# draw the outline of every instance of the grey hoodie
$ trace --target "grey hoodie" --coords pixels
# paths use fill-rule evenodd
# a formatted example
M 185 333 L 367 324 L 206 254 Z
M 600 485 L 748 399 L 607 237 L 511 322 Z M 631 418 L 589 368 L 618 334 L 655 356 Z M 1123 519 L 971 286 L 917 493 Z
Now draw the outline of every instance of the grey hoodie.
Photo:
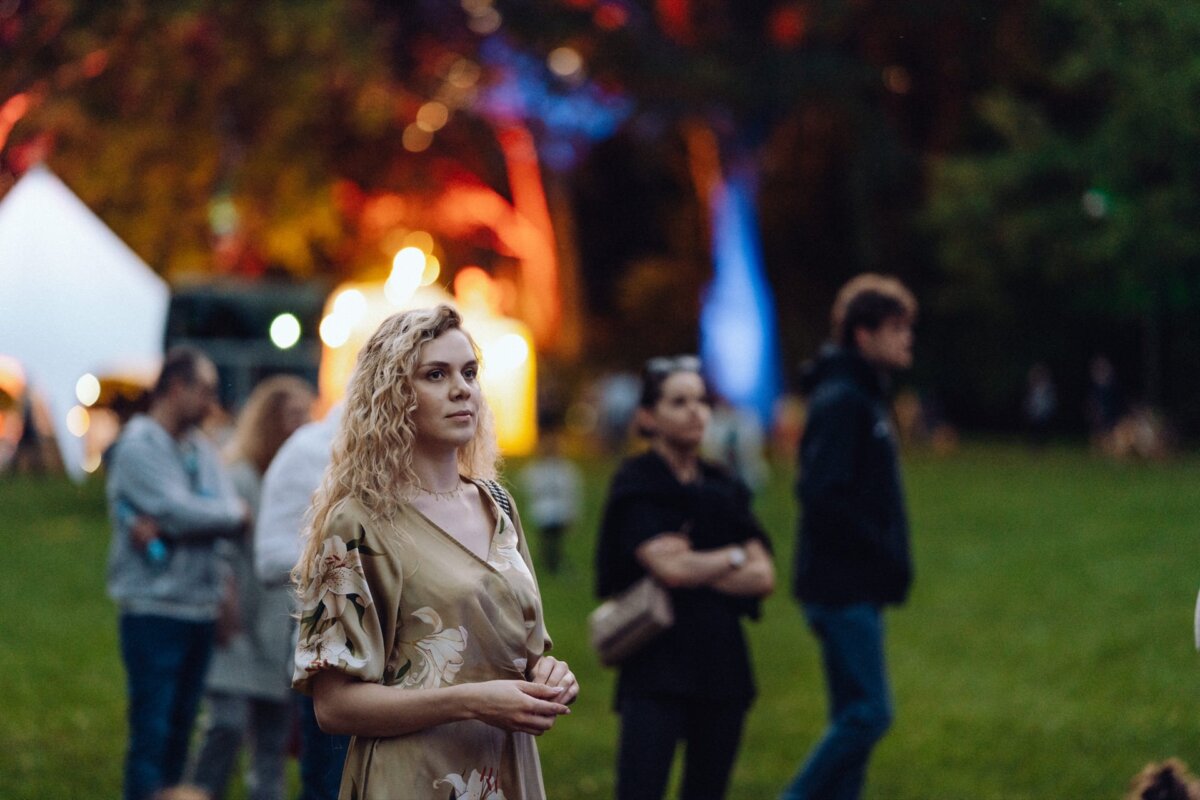
M 244 520 L 242 504 L 213 445 L 201 433 L 193 431 L 176 441 L 153 417 L 139 415 L 130 420 L 113 449 L 108 468 L 107 495 L 113 529 L 108 566 L 108 592 L 123 613 L 153 614 L 194 621 L 215 620 L 222 591 L 223 568 L 216 548 L 219 538 L 240 535 Z M 148 515 L 158 523 L 166 552 L 166 558 L 156 564 L 130 542 L 129 525 L 137 514 Z

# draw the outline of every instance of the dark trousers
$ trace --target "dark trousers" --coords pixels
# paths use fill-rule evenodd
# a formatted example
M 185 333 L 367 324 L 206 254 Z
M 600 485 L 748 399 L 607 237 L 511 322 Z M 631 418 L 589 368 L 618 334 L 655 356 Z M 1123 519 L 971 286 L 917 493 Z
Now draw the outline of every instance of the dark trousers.
M 189 622 L 160 616 L 124 614 L 119 619 L 120 652 L 127 672 L 129 743 L 125 764 L 124 800 L 144 800 L 161 788 L 179 783 L 183 773 L 190 738 L 214 641 L 215 627 L 212 622 Z
M 616 796 L 618 800 L 661 800 L 665 792 L 675 751 L 681 741 L 685 747 L 681 800 L 718 800 L 725 795 L 740 742 L 747 705 L 744 701 L 724 702 L 678 698 L 636 696 L 623 699 L 619 707 L 621 717 Z
M 196 759 L 191 768 L 190 781 L 206 791 L 213 800 L 223 800 L 243 746 L 248 747 L 250 756 L 246 777 L 248 800 L 284 800 L 286 780 L 287 741 L 292 728 L 293 706 L 289 697 L 282 700 L 271 700 L 218 691 L 210 691 L 206 694 L 207 722 Z
M 566 531 L 566 526 L 561 524 L 543 525 L 540 530 L 542 562 L 549 574 L 558 574 L 562 563 L 562 544 L 564 535 Z
M 330 735 L 323 732 L 318 725 L 311 697 L 297 693 L 297 707 L 300 724 L 301 742 L 300 765 L 302 788 L 300 800 L 337 800 L 350 737 Z
M 810 604 L 804 607 L 808 623 L 820 641 L 829 696 L 830 724 L 800 771 L 782 795 L 783 800 L 856 800 L 860 796 L 871 750 L 891 725 L 892 709 L 884 658 L 884 630 L 881 608 L 872 604 L 863 603 L 841 606 Z

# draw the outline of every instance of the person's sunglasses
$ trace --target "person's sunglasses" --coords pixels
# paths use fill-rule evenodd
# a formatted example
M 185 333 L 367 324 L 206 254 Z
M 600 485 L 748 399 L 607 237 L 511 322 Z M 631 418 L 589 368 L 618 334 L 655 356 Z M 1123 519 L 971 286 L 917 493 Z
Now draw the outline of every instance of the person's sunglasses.
M 698 355 L 684 354 L 667 357 L 657 357 L 649 359 L 644 366 L 647 374 L 668 374 L 678 372 L 701 372 L 702 363 Z

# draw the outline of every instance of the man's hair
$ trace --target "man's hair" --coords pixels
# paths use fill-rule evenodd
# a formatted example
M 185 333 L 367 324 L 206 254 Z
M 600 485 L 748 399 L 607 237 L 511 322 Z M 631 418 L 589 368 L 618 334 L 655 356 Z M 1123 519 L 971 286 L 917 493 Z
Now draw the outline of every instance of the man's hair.
M 157 399 L 166 395 L 173 383 L 180 382 L 189 385 L 195 382 L 197 378 L 197 369 L 199 364 L 210 360 L 206 354 L 196 347 L 184 345 L 177 345 L 166 352 L 160 373 L 151 391 L 152 398 Z
M 838 292 L 831 311 L 831 331 L 833 340 L 845 347 L 855 347 L 855 331 L 861 327 L 875 332 L 887 319 L 898 317 L 911 322 L 916 318 L 918 305 L 914 295 L 895 277 L 871 273 L 864 273 L 850 280 Z
M 1127 800 L 1197 800 L 1200 796 L 1200 785 L 1184 763 L 1174 757 L 1159 763 L 1148 764 L 1132 781 Z

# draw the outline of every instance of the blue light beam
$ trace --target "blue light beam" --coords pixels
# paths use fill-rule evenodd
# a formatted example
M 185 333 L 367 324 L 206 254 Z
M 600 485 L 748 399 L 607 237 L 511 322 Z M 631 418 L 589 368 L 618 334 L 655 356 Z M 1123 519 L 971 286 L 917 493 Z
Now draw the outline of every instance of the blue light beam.
M 780 387 L 778 342 L 772 293 L 765 277 L 754 199 L 754 181 L 747 172 L 733 174 L 713 193 L 712 214 L 714 276 L 705 293 L 700 318 L 701 353 L 714 388 L 732 404 L 756 414 L 760 423 L 768 427 Z

